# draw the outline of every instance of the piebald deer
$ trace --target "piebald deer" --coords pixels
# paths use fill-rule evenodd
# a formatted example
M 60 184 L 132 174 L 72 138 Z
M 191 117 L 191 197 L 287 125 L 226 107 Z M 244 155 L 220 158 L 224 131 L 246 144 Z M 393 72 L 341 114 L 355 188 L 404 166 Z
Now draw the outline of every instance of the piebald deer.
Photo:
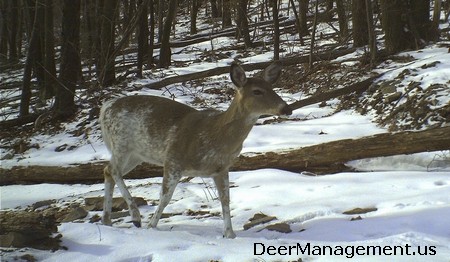
M 182 176 L 212 177 L 216 185 L 221 203 L 224 222 L 224 237 L 232 238 L 236 236 L 232 228 L 229 203 L 229 168 L 241 151 L 243 142 L 258 119 L 262 115 L 290 115 L 293 111 L 272 89 L 272 85 L 281 75 L 281 66 L 278 61 L 264 69 L 263 78 L 247 78 L 243 69 L 236 63 L 232 64 L 230 70 L 231 80 L 237 88 L 235 97 L 228 109 L 223 112 L 212 110 L 199 111 L 186 105 L 162 97 L 139 95 L 119 98 L 104 104 L 100 114 L 100 120 L 103 139 L 112 156 L 110 162 L 104 169 L 105 192 L 102 224 L 111 225 L 112 194 L 116 183 L 128 205 L 132 222 L 137 228 L 141 226 L 140 213 L 123 180 L 124 176 L 138 165 L 144 162 L 164 166 L 164 172 L 159 204 L 150 222 L 149 227 L 156 227 L 165 207 L 169 204 L 177 184 Z

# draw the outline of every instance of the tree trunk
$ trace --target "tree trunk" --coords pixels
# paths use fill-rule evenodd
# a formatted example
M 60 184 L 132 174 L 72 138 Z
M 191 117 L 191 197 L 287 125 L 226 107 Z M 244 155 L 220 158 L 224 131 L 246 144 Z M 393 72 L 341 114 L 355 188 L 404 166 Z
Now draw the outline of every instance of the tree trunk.
M 292 8 L 295 18 L 296 23 L 295 23 L 297 31 L 299 35 L 300 45 L 303 46 L 304 44 L 304 42 L 302 34 L 300 33 L 301 31 L 300 20 L 295 4 L 294 0 L 289 0 L 289 2 L 292 7 Z
M 162 41 L 163 30 L 164 24 L 165 3 L 167 1 L 162 0 L 159 0 L 158 3 L 158 42 L 161 43 Z
M 414 132 L 410 131 L 395 133 L 386 133 L 355 139 L 346 139 L 310 146 L 288 151 L 275 153 L 271 152 L 248 157 L 240 156 L 230 170 L 236 171 L 251 170 L 267 168 L 274 168 L 296 172 L 310 171 L 319 174 L 328 174 L 350 170 L 344 163 L 354 160 L 384 156 L 388 156 L 445 150 L 450 150 L 450 127 L 438 128 Z M 103 181 L 102 173 L 105 163 L 94 163 L 68 167 L 37 166 L 15 167 L 11 169 L 0 169 L 0 185 L 27 183 L 91 183 Z M 129 179 L 139 179 L 158 176 L 162 176 L 162 167 L 145 164 L 137 167 L 125 177 Z
M 280 38 L 279 19 L 278 0 L 271 0 L 272 9 L 274 28 L 273 40 L 274 42 L 274 55 L 273 59 L 274 61 L 278 61 L 280 58 L 279 51 L 280 53 Z
M 444 3 L 444 20 L 442 21 L 447 22 L 449 21 L 450 11 L 450 2 L 448 1 Z
M 222 0 L 222 29 L 224 29 L 229 27 L 232 25 L 231 16 L 231 0 Z
M 295 18 L 296 23 L 295 23 L 297 31 L 299 35 L 300 45 L 303 46 L 304 44 L 304 42 L 302 34 L 300 33 L 301 31 L 300 20 L 295 4 L 294 0 L 289 0 L 289 2 L 292 7 L 292 8 Z
M 112 85 L 115 81 L 115 64 L 114 62 L 115 58 L 113 55 L 115 47 L 115 33 L 116 15 L 118 4 L 118 0 L 112 0 L 108 1 L 104 0 L 99 0 L 104 2 L 99 7 L 101 16 L 100 17 L 100 74 L 98 77 L 100 84 L 104 87 Z
M 127 30 L 128 25 L 131 23 L 136 11 L 136 0 L 124 0 L 122 1 L 124 6 L 123 9 L 123 15 L 124 17 L 122 25 L 122 30 L 121 35 L 125 34 L 125 30 Z M 137 1 L 140 2 L 139 0 Z
M 8 17 L 7 2 L 5 1 L 0 1 L 0 61 L 6 61 L 8 57 L 8 45 L 9 40 L 8 27 Z
M 405 39 L 406 37 L 403 27 L 404 24 L 401 19 L 402 15 L 402 6 L 399 1 L 385 0 L 381 0 L 382 25 L 385 35 L 385 41 L 386 49 L 389 54 L 392 54 L 405 49 L 407 44 L 411 39 Z
M 387 52 L 390 54 L 396 53 L 407 49 L 422 48 L 427 41 L 436 39 L 437 34 L 431 29 L 429 17 L 429 1 L 410 1 L 412 2 L 381 0 L 382 18 L 382 24 L 385 35 L 385 43 Z
M 46 36 L 45 29 L 45 0 L 36 0 L 36 7 L 35 18 L 34 20 L 36 24 L 33 25 L 37 33 L 38 40 L 37 45 L 34 61 L 33 67 L 33 71 L 36 77 L 39 90 L 39 97 L 44 100 L 46 86 L 45 79 L 46 81 L 45 62 L 45 34 Z
M 318 7 L 319 3 L 320 2 L 316 1 L 315 6 L 315 11 L 313 25 L 312 33 L 311 37 L 309 55 L 309 69 L 311 70 L 313 67 L 313 53 L 315 45 L 315 38 L 316 30 L 318 19 Z
M 83 28 L 85 40 L 83 42 L 81 49 L 83 53 L 83 60 L 87 61 L 87 65 L 89 69 L 89 77 L 93 77 L 91 76 L 93 63 L 94 64 L 98 65 L 99 61 L 99 57 L 98 53 L 99 49 L 99 34 L 98 36 L 99 30 L 96 15 L 98 14 L 97 10 L 97 6 L 95 1 L 83 1 Z M 99 75 L 99 72 L 96 73 Z
M 237 5 L 237 26 L 238 38 L 243 37 L 246 49 L 252 47 L 252 43 L 249 32 L 249 27 L 247 15 L 247 10 L 248 0 L 238 0 Z
M 142 10 L 140 10 L 140 12 L 138 24 L 138 42 L 137 65 L 137 77 L 142 78 L 142 74 L 144 59 L 148 54 L 148 47 L 149 49 L 148 40 L 148 14 L 147 10 L 148 6 L 148 0 L 140 0 L 139 2 L 139 6 L 141 6 Z
M 17 50 L 18 58 L 22 57 L 22 49 L 24 32 L 23 30 L 25 22 L 23 21 L 25 20 L 24 17 L 25 9 L 24 4 L 20 1 L 18 1 L 18 16 L 17 35 L 17 42 L 16 40 L 17 46 Z
M 331 22 L 333 17 L 333 8 L 334 0 L 326 0 L 326 7 L 324 21 L 327 22 Z
M 353 35 L 354 47 L 360 47 L 368 44 L 368 30 L 367 26 L 368 24 L 367 20 L 366 5 L 364 0 L 352 0 L 352 25 L 353 23 L 352 29 Z
M 260 21 L 265 21 L 265 14 L 264 16 L 265 5 L 266 1 L 262 1 L 260 5 L 260 18 L 259 16 Z
M 211 15 L 214 19 L 215 18 L 219 17 L 218 7 L 217 4 L 217 0 L 210 0 L 211 6 Z
M 39 45 L 39 37 L 38 20 L 40 19 L 38 6 L 39 2 L 37 0 L 34 9 L 35 13 L 34 14 L 34 20 L 30 39 L 29 44 L 24 70 L 22 88 L 21 92 L 20 113 L 19 112 L 20 117 L 26 117 L 29 113 L 29 108 L 31 96 L 32 95 L 31 90 L 31 84 L 32 70 L 37 56 Z
M 365 0 L 366 4 L 367 23 L 368 31 L 369 43 L 368 41 L 370 52 L 370 64 L 371 68 L 374 68 L 377 57 L 377 45 L 375 31 L 374 27 L 375 27 L 373 20 L 373 16 L 372 5 L 370 0 Z
M 43 44 L 44 52 L 44 64 L 43 62 L 44 70 L 44 84 L 41 88 L 40 92 L 40 96 L 42 100 L 47 100 L 55 95 L 56 81 L 56 76 L 55 53 L 54 49 L 55 47 L 54 35 L 53 8 L 53 0 L 45 0 L 45 10 L 44 23 L 45 25 L 43 29 L 44 33 L 44 39 Z
M 147 57 L 148 65 L 150 68 L 153 64 L 153 52 L 154 48 L 155 28 L 155 17 L 154 0 L 149 0 L 149 11 L 150 15 L 149 20 L 150 18 L 150 28 L 149 43 L 149 47 Z
M 300 30 L 300 34 L 303 36 L 305 36 L 309 34 L 307 23 L 307 14 L 308 10 L 309 0 L 298 0 L 299 2 L 299 14 Z
M 433 18 L 432 20 L 434 24 L 434 26 L 439 26 L 441 10 L 442 2 L 442 0 L 434 0 Z
M 423 1 L 410 1 L 410 5 L 408 15 L 409 28 L 413 34 L 416 44 L 416 49 L 422 48 L 430 41 L 436 41 L 439 36 L 439 28 L 433 24 L 433 23 L 430 19 L 430 1 L 421 0 Z
M 160 55 L 159 67 L 161 68 L 165 68 L 171 65 L 171 57 L 170 40 L 170 36 L 172 25 L 174 22 L 176 14 L 177 8 L 177 0 L 170 0 L 169 2 L 169 6 L 166 18 L 164 24 L 163 33 L 161 42 Z
M 18 8 L 19 2 L 20 1 L 14 0 L 9 0 L 8 9 L 8 11 L 9 23 L 7 23 L 7 27 L 9 34 L 8 40 L 9 44 L 9 55 L 8 59 L 12 62 L 17 62 L 18 60 L 17 38 L 19 27 L 18 29 L 19 20 L 18 22 L 19 16 Z
M 199 10 L 201 6 L 201 1 L 199 0 L 191 0 L 190 21 L 190 34 L 193 35 L 197 33 L 197 18 Z
M 347 39 L 348 35 L 348 20 L 346 12 L 345 1 L 343 0 L 336 0 L 336 5 L 338 17 L 339 29 L 339 36 L 341 40 L 341 41 L 345 41 Z
M 61 61 L 59 77 L 59 84 L 57 88 L 55 102 L 55 111 L 58 118 L 66 119 L 74 114 L 76 110 L 75 101 L 74 101 L 76 86 L 79 79 L 79 74 L 81 66 L 80 53 L 80 6 L 81 0 L 64 0 L 63 5 L 62 30 L 61 35 L 62 44 L 61 49 Z

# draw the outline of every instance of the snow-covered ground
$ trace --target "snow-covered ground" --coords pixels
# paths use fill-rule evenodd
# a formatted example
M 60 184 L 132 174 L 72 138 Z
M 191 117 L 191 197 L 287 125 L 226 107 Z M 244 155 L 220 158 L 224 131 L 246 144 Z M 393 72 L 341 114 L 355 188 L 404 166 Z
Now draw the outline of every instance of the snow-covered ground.
M 237 235 L 236 239 L 222 239 L 222 217 L 188 216 L 186 210 L 220 212 L 220 202 L 212 199 L 205 184 L 211 185 L 211 181 L 197 178 L 188 183 L 180 183 L 166 212 L 183 214 L 161 220 L 158 230 L 132 227 L 128 219 L 111 227 L 87 223 L 63 223 L 58 230 L 63 235 L 62 244 L 69 249 L 54 252 L 30 251 L 39 261 L 246 261 L 291 261 L 301 258 L 305 261 L 343 261 L 350 256 L 356 261 L 448 261 L 450 254 L 450 172 L 396 171 L 357 173 L 342 173 L 330 176 L 309 176 L 277 170 L 268 169 L 246 172 L 232 172 L 231 177 L 231 197 L 232 221 Z M 43 185 L 9 186 L 2 187 L 2 208 L 6 208 L 29 204 L 42 199 L 57 199 L 59 203 L 88 196 L 102 196 L 101 185 Z M 256 213 L 262 213 L 279 218 L 269 224 L 287 222 L 293 231 L 286 234 L 264 229 L 264 224 L 245 231 L 242 226 Z M 160 178 L 128 181 L 133 195 L 155 200 L 158 196 Z M 357 207 L 364 208 L 378 208 L 374 212 L 358 215 L 344 215 L 343 212 Z M 155 206 L 140 207 L 145 227 L 150 214 L 154 212 Z M 285 250 L 291 246 L 295 246 L 290 254 Z M 6 259 L 13 254 L 3 253 Z M 374 246 L 382 252 L 370 250 Z M 268 247 L 273 245 L 280 253 Z M 363 219 L 350 221 L 359 216 Z M 90 217 L 99 212 L 90 212 Z

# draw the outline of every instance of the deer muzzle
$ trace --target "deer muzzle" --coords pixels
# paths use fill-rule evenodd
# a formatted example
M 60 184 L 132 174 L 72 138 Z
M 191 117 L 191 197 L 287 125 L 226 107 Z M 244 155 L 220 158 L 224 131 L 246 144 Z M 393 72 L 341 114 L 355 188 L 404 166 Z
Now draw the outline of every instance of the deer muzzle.
M 286 104 L 281 110 L 280 113 L 280 115 L 290 115 L 292 114 L 292 110 L 290 106 Z

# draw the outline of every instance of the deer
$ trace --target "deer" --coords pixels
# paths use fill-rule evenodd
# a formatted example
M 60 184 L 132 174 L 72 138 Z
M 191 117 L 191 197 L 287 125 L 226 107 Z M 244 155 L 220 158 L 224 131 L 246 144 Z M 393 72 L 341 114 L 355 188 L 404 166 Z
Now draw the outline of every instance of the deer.
M 242 67 L 233 61 L 230 67 L 230 78 L 236 89 L 235 95 L 228 109 L 223 112 L 211 109 L 200 110 L 164 97 L 147 95 L 124 96 L 105 102 L 100 111 L 100 123 L 103 140 L 112 157 L 104 169 L 104 198 L 102 224 L 111 226 L 112 195 L 116 184 L 128 207 L 132 223 L 137 227 L 141 227 L 141 218 L 139 210 L 125 184 L 123 177 L 137 166 L 144 162 L 164 167 L 159 205 L 150 220 L 148 228 L 156 228 L 165 207 L 169 204 L 178 183 L 182 177 L 209 177 L 213 179 L 221 205 L 224 224 L 223 237 L 235 239 L 236 235 L 232 227 L 230 211 L 229 169 L 242 150 L 244 141 L 259 118 L 264 115 L 292 115 L 292 108 L 271 88 L 281 75 L 281 63 L 277 61 L 267 67 L 263 72 L 262 77 L 247 77 Z

